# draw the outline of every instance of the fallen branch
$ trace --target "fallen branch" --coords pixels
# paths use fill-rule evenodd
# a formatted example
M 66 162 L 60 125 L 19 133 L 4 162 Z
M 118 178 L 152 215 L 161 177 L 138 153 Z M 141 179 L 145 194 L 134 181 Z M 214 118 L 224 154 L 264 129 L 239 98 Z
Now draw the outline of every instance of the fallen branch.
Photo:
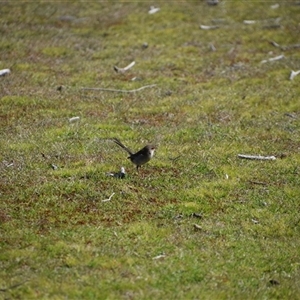
M 156 86 L 156 84 L 152 84 L 154 85 L 149 85 L 143 86 L 137 89 L 129 90 L 116 89 L 102 88 L 81 88 L 84 90 L 91 90 L 104 91 L 115 92 L 128 93 L 132 93 L 140 91 L 144 89 L 149 88 Z
M 238 154 L 238 157 L 244 159 L 260 160 L 276 160 L 276 157 L 274 156 L 264 156 L 256 155 L 258 156 L 254 155 L 248 155 Z

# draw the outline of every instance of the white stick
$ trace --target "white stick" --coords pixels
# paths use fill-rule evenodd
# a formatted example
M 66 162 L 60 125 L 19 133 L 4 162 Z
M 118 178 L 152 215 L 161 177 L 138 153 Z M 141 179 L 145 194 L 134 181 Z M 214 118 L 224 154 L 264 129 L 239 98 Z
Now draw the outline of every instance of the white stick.
M 281 55 L 271 58 L 261 61 L 261 63 L 265 63 L 279 60 L 284 58 L 284 55 Z
M 150 88 L 156 86 L 156 84 L 151 85 L 143 86 L 137 89 L 129 90 L 114 89 L 104 88 L 81 88 L 84 90 L 93 90 L 104 91 L 115 92 L 130 93 L 137 92 L 147 88 Z
M 200 28 L 204 30 L 207 30 L 216 29 L 220 27 L 216 25 L 208 26 L 210 25 L 200 25 Z
M 292 80 L 298 75 L 300 74 L 300 70 L 296 71 L 294 71 L 292 70 L 290 74 L 290 78 L 288 79 Z
M 114 66 L 114 70 L 117 72 L 124 73 L 135 65 L 135 61 L 132 62 L 127 66 L 123 68 L 120 68 L 116 66 Z
M 153 260 L 157 260 L 163 258 L 167 257 L 166 256 L 165 254 L 161 254 L 159 255 L 158 255 L 152 258 Z
M 158 6 L 157 8 L 153 6 L 150 6 L 150 11 L 149 9 L 148 14 L 153 14 L 157 13 L 160 9 Z
M 254 20 L 244 20 L 243 23 L 247 25 L 255 24 L 257 22 Z
M 112 197 L 113 197 L 115 193 L 112 193 L 108 199 L 101 200 L 103 201 L 101 202 L 106 202 L 110 201 Z
M 81 119 L 80 118 L 79 116 L 75 116 L 77 117 L 73 117 L 69 118 L 69 122 L 72 123 Z
M 11 72 L 10 69 L 4 69 L 0 70 L 0 76 L 5 76 L 5 75 L 10 73 Z
M 276 160 L 276 157 L 274 156 L 268 156 L 252 155 L 248 155 L 238 154 L 238 157 L 244 159 L 260 160 Z

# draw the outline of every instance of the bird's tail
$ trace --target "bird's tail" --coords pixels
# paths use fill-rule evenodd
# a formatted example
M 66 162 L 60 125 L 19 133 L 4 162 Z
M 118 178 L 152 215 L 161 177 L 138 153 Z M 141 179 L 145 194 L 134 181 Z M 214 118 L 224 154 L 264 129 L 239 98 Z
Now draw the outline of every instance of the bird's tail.
M 130 150 L 130 149 L 123 145 L 119 139 L 115 138 L 111 139 L 118 145 L 126 151 L 131 155 L 134 153 Z

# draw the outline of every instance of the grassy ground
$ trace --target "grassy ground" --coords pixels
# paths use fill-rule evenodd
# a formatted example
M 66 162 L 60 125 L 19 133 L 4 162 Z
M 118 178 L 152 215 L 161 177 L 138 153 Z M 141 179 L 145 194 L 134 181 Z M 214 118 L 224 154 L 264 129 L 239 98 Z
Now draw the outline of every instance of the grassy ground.
M 212 8 L 203 1 L 157 3 L 162 10 L 152 15 L 148 14 L 150 2 L 76 3 L 2 3 L 0 13 L 0 69 L 11 68 L 11 74 L 0 78 L 0 198 L 1 246 L 0 257 L 0 299 L 300 299 L 300 201 L 300 153 L 300 76 L 289 81 L 290 71 L 300 69 L 299 38 L 299 5 L 294 1 L 279 1 L 279 7 L 272 8 L 276 1 L 224 1 Z M 150 141 L 158 146 L 156 157 L 137 174 L 123 150 L 110 141 L 111 137 L 116 137 L 136 151 Z M 82 90 L 83 86 L 130 90 L 151 84 L 157 85 L 134 93 Z M 239 154 L 276 155 L 276 161 L 250 161 L 237 158 Z M 105 172 L 118 170 L 123 165 L 128 173 L 124 180 L 107 177 Z M 134 60 L 137 64 L 125 74 L 115 73 L 113 66 L 124 67 Z M 282 54 L 284 58 L 278 61 L 260 62 Z M 213 30 L 200 29 L 200 25 L 219 26 Z M 244 24 L 243 20 L 256 20 L 254 24 Z M 80 116 L 78 121 L 70 122 L 70 117 Z M 102 202 L 113 194 L 110 201 Z

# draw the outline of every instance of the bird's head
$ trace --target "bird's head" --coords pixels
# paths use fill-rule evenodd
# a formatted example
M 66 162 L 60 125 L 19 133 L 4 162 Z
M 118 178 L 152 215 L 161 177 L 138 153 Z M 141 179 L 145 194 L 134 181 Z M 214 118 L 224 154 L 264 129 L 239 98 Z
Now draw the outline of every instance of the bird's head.
M 157 148 L 153 145 L 148 145 L 147 147 L 150 155 L 151 157 L 152 158 L 156 149 Z

